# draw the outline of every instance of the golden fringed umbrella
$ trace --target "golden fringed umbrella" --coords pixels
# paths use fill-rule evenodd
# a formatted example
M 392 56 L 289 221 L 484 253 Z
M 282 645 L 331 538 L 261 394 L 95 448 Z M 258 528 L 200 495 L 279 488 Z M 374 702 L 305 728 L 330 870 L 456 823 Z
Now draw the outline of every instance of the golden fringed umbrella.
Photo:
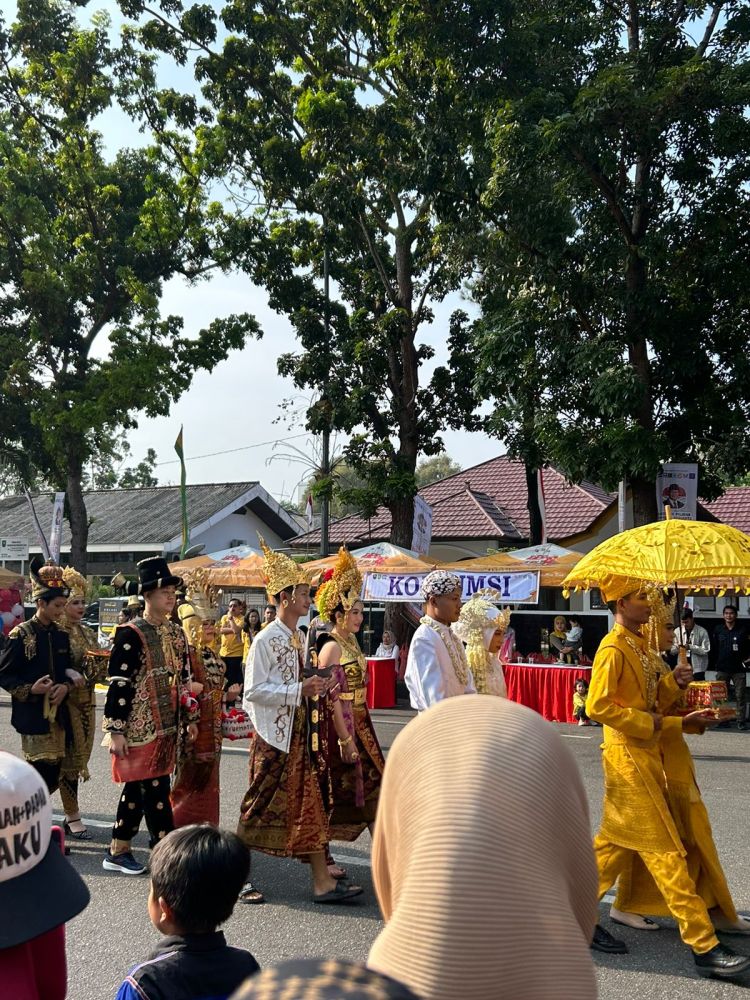
M 722 592 L 729 589 L 750 593 L 750 537 L 733 527 L 719 523 L 671 519 L 667 509 L 667 519 L 625 531 L 605 541 L 583 557 L 562 583 L 566 592 L 597 587 L 606 595 L 615 591 L 628 592 L 625 588 L 632 584 L 631 591 L 638 590 L 645 581 L 668 587 L 676 586 L 693 592 L 702 589 Z

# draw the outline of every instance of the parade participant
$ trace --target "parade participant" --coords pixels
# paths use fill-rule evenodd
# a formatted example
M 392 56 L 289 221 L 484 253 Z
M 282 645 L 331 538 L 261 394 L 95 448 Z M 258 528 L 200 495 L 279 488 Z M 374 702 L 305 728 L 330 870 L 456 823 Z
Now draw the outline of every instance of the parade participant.
M 716 849 L 710 822 L 696 779 L 693 759 L 683 733 L 703 734 L 711 720 L 700 719 L 682 726 L 663 729 L 661 733 L 661 749 L 670 810 L 685 848 L 688 872 L 707 908 L 716 929 L 725 934 L 750 935 L 750 922 L 737 914 Z M 638 929 L 659 930 L 659 924 L 645 916 L 670 916 L 669 908 L 639 856 L 635 856 L 628 870 L 618 878 L 616 900 L 610 911 L 612 921 Z M 661 588 L 648 588 L 651 615 L 644 631 L 647 651 L 654 661 L 654 667 L 662 676 L 670 671 L 660 654 L 671 649 L 675 640 L 674 601 L 665 601 Z
M 385 761 L 371 719 L 366 701 L 367 685 L 367 663 L 355 636 L 363 622 L 363 605 L 360 599 L 362 577 L 355 560 L 343 546 L 339 551 L 334 567 L 327 572 L 316 594 L 316 603 L 322 618 L 330 623 L 333 642 L 323 640 L 319 645 L 318 664 L 324 670 L 341 666 L 345 675 L 337 695 L 340 701 L 350 706 L 354 730 L 353 734 L 337 737 L 341 753 L 329 752 L 329 775 L 333 805 L 331 817 L 331 839 L 349 841 L 356 840 L 363 830 L 374 822 Z M 348 752 L 354 751 L 350 759 Z
M 222 741 L 221 718 L 226 666 L 215 650 L 217 637 L 215 623 L 217 616 L 207 579 L 198 569 L 187 587 L 186 600 L 177 610 L 189 645 L 191 662 L 191 692 L 198 702 L 199 712 L 197 738 L 189 744 L 182 733 L 178 746 L 177 764 L 171 798 L 175 828 L 194 823 L 211 823 L 218 826 L 220 813 L 219 774 Z M 228 690 L 233 702 L 240 695 L 240 688 L 236 686 Z
M 666 717 L 662 714 L 673 705 L 690 679 L 690 667 L 680 666 L 661 676 L 647 650 L 642 631 L 652 611 L 646 591 L 633 592 L 630 582 L 619 589 L 612 585 L 605 594 L 615 617 L 615 626 L 602 642 L 595 657 L 587 705 L 589 717 L 604 725 L 603 761 L 605 788 L 602 823 L 593 843 L 599 872 L 599 896 L 603 896 L 638 857 L 656 884 L 678 926 L 683 941 L 692 949 L 698 973 L 730 979 L 750 967 L 750 957 L 738 955 L 720 944 L 704 900 L 699 896 L 686 863 L 686 852 L 668 805 L 660 741 L 695 723 L 698 716 Z M 591 947 L 609 953 L 626 953 L 626 947 L 598 925 Z
M 507 689 L 498 653 L 502 644 L 510 613 L 499 609 L 496 605 L 500 598 L 499 591 L 486 589 L 478 592 L 461 608 L 459 619 L 452 627 L 452 631 L 466 644 L 466 656 L 478 693 L 507 697 Z
M 60 623 L 69 636 L 74 685 L 67 698 L 68 723 L 65 755 L 62 762 L 59 788 L 65 814 L 64 831 L 72 839 L 85 841 L 91 838 L 82 820 L 78 798 L 79 780 L 89 781 L 88 766 L 92 751 L 96 727 L 95 712 L 96 707 L 95 686 L 106 678 L 107 664 L 106 655 L 98 655 L 98 634 L 81 622 L 86 606 L 85 599 L 86 579 L 72 567 L 65 567 L 62 578 L 71 592 Z
M 421 711 L 448 697 L 477 692 L 462 643 L 452 632 L 450 626 L 459 619 L 461 607 L 461 578 L 445 570 L 435 570 L 425 577 L 422 586 L 425 613 L 412 639 L 409 649 L 405 677 L 412 707 Z
M 31 567 L 32 594 L 37 610 L 31 619 L 16 626 L 10 633 L 8 643 L 0 654 L 0 685 L 8 691 L 12 698 L 11 723 L 21 737 L 24 758 L 34 766 L 44 779 L 50 792 L 58 789 L 62 760 L 65 755 L 68 714 L 66 700 L 74 682 L 71 664 L 70 640 L 66 632 L 59 626 L 69 595 L 61 567 L 50 562 L 45 565 Z
M 421 714 L 397 735 L 387 760 L 372 850 L 373 879 L 385 927 L 371 946 L 367 966 L 405 984 L 424 1000 L 549 1000 L 596 1000 L 596 976 L 588 946 L 596 919 L 596 873 L 590 841 L 588 803 L 575 760 L 553 727 L 534 712 L 506 699 L 479 695 L 474 698 L 451 698 Z
M 103 861 L 104 869 L 128 874 L 142 874 L 146 869 L 133 858 L 131 843 L 145 814 L 151 847 L 174 828 L 170 797 L 170 776 L 175 766 L 178 735 L 181 725 L 187 725 L 188 738 L 195 739 L 197 713 L 189 703 L 190 665 L 187 644 L 182 629 L 170 620 L 176 599 L 175 589 L 181 578 L 172 575 L 164 557 L 151 557 L 138 563 L 141 592 L 145 600 L 145 616 L 117 628 L 109 663 L 110 684 L 106 698 L 103 725 L 111 755 L 113 781 L 122 784 L 110 846 Z
M 260 538 L 264 556 L 264 572 L 268 594 L 278 606 L 278 616 L 258 636 L 251 646 L 246 672 L 244 702 L 256 730 L 251 749 L 249 787 L 241 806 L 238 834 L 249 848 L 277 856 L 308 857 L 311 865 L 314 903 L 343 903 L 362 893 L 362 889 L 334 879 L 327 870 L 325 850 L 328 839 L 328 818 L 307 739 L 308 708 L 305 699 L 325 694 L 329 682 L 317 675 L 302 679 L 302 636 L 297 627 L 298 619 L 310 610 L 309 583 L 302 567 L 285 555 L 271 551 Z M 239 897 L 245 903 L 263 902 L 263 895 L 249 881 Z

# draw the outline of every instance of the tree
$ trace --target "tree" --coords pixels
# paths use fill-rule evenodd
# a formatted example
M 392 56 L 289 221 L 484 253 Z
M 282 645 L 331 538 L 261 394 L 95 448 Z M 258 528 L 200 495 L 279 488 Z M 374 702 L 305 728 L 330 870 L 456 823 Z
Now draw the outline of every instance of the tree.
M 92 456 L 89 464 L 84 471 L 82 482 L 84 488 L 97 490 L 119 488 L 125 489 L 154 487 L 158 485 L 158 481 L 154 473 L 157 455 L 154 449 L 149 448 L 145 457 L 135 466 L 124 466 L 132 450 L 124 431 L 103 442 L 98 451 Z
M 419 7 L 409 7 L 392 29 L 393 51 L 430 76 L 433 97 L 422 90 L 422 101 L 444 102 L 448 93 L 466 125 L 457 153 L 472 175 L 457 231 L 462 253 L 473 257 L 482 276 L 477 293 L 485 315 L 475 331 L 482 362 L 493 361 L 491 396 L 502 404 L 509 392 L 532 402 L 499 419 L 503 431 L 514 435 L 518 448 L 535 447 L 576 481 L 589 477 L 611 488 L 624 476 L 631 482 L 636 524 L 655 517 L 654 477 L 661 462 L 678 459 L 701 462 L 702 490 L 708 496 L 720 489 L 720 479 L 748 469 L 750 446 L 745 430 L 750 412 L 750 364 L 744 342 L 750 306 L 746 276 L 750 214 L 749 22 L 746 3 L 595 2 L 584 9 L 568 0 L 519 5 L 490 2 L 440 5 L 428 23 Z M 445 223 L 456 224 L 455 197 L 439 205 Z
M 462 466 L 446 454 L 442 454 L 421 460 L 416 470 L 416 482 L 419 489 L 462 471 Z
M 272 3 L 229 0 L 215 19 L 207 6 L 120 0 L 125 14 L 150 18 L 140 26 L 143 43 L 170 52 L 183 63 L 197 46 L 196 74 L 216 115 L 213 127 L 201 133 L 216 155 L 217 174 L 231 175 L 250 200 L 265 204 L 266 238 L 259 252 L 257 245 L 239 262 L 270 293 L 271 306 L 291 317 L 302 351 L 279 358 L 279 371 L 319 396 L 307 413 L 307 426 L 315 435 L 336 428 L 349 435 L 345 461 L 368 485 L 358 492 L 358 506 L 368 513 L 384 503 L 392 515 L 391 540 L 407 547 L 411 542 L 416 465 L 419 454 L 434 455 L 441 450 L 440 430 L 459 421 L 449 371 L 440 367 L 426 386 L 420 382 L 420 367 L 434 352 L 417 337 L 431 317 L 429 303 L 440 300 L 460 283 L 461 269 L 441 245 L 434 210 L 445 133 L 440 115 L 427 120 L 414 114 L 410 93 L 416 85 L 407 66 L 390 66 L 388 21 L 380 5 L 326 0 L 284 0 Z M 321 288 L 325 245 L 329 249 L 336 298 L 329 311 Z M 219 26 L 229 35 L 220 50 L 216 43 Z
M 162 416 L 189 385 L 196 368 L 211 368 L 258 329 L 247 315 L 215 321 L 196 338 L 183 337 L 181 317 L 160 315 L 159 302 L 163 283 L 176 275 L 195 282 L 212 267 L 231 267 L 230 231 L 237 231 L 220 206 L 207 202 L 205 169 L 193 138 L 186 130 L 168 126 L 179 113 L 177 95 L 157 90 L 153 60 L 124 45 L 117 50 L 110 45 L 107 20 L 99 14 L 88 29 L 78 27 L 70 6 L 50 0 L 20 0 L 17 21 L 9 29 L 0 21 L 0 394 L 4 414 L 0 451 L 25 479 L 36 473 L 57 488 L 65 488 L 72 535 L 71 561 L 85 573 L 88 526 L 83 488 L 86 467 L 120 429 L 136 427 L 136 412 Z M 136 150 L 123 149 L 108 159 L 95 122 L 117 103 L 139 113 L 152 143 Z M 102 359 L 95 350 L 106 335 L 109 353 Z M 142 480 L 147 468 L 129 473 L 130 481 Z

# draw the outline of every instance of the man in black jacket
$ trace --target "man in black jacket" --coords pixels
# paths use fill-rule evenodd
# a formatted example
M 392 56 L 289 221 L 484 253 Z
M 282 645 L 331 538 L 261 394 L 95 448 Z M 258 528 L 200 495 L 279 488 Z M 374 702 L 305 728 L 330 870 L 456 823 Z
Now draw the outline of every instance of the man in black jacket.
M 31 573 L 36 610 L 35 616 L 11 630 L 7 644 L 0 654 L 0 685 L 10 693 L 12 699 L 11 724 L 21 734 L 24 757 L 41 774 L 51 794 L 58 788 L 61 763 L 65 753 L 67 714 L 65 700 L 78 675 L 72 668 L 68 635 L 57 624 L 65 608 L 69 594 L 59 566 L 49 563 L 39 568 L 32 568 Z
M 743 731 L 746 727 L 745 715 L 746 707 L 746 660 L 750 652 L 746 627 L 738 623 L 738 612 L 735 605 L 726 605 L 723 611 L 724 622 L 716 627 L 713 634 L 711 653 L 718 680 L 727 682 L 731 680 L 734 686 L 737 705 L 737 728 Z

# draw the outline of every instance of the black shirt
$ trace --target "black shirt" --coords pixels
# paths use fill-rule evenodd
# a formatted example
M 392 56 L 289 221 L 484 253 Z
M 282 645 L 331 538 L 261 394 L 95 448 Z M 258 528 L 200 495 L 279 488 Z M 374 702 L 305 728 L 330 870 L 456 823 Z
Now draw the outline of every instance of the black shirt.
M 211 933 L 164 937 L 160 946 L 145 962 L 135 967 L 120 987 L 116 1000 L 227 1000 L 245 979 L 259 970 L 259 966 L 252 954 L 246 950 L 227 946 L 223 932 L 217 931 Z
M 731 630 L 723 622 L 715 629 L 712 639 L 712 653 L 716 671 L 728 674 L 745 672 L 744 660 L 748 657 L 748 637 L 746 628 L 737 622 Z

